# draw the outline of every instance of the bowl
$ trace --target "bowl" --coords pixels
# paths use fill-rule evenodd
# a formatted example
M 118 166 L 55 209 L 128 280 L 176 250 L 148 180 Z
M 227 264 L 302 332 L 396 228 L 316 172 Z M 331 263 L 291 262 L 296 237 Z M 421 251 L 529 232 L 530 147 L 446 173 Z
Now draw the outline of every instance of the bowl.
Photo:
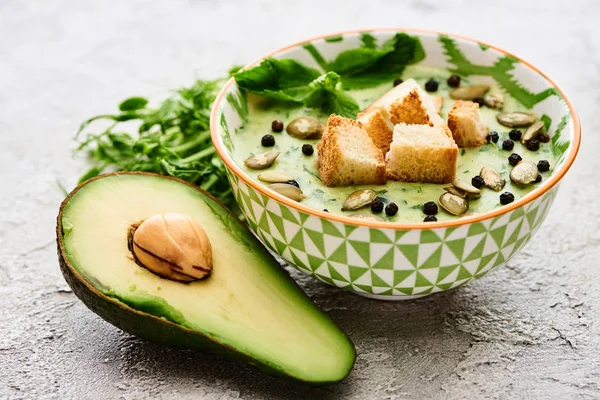
M 462 36 L 430 31 L 407 29 L 374 29 L 342 32 L 313 38 L 286 46 L 261 57 L 245 68 L 255 65 L 266 57 L 291 58 L 316 68 L 317 64 L 311 55 L 315 49 L 326 59 L 331 59 L 344 50 L 360 46 L 360 33 L 368 32 L 382 42 L 398 32 L 404 32 L 419 38 L 426 57 L 417 65 L 447 68 L 462 76 L 474 76 L 478 79 L 494 79 L 501 88 L 549 122 L 549 132 L 559 160 L 551 176 L 538 187 L 517 201 L 489 212 L 448 221 L 421 223 L 394 223 L 363 220 L 333 214 L 310 208 L 271 191 L 248 175 L 231 157 L 236 133 L 247 115 L 247 99 L 231 78 L 218 94 L 212 110 L 210 124 L 213 143 L 225 166 L 236 200 L 251 229 L 266 246 L 298 269 L 328 284 L 368 297 L 390 300 L 411 299 L 455 288 L 482 277 L 508 261 L 525 246 L 544 221 L 556 196 L 560 181 L 574 161 L 580 144 L 580 124 L 573 106 L 562 90 L 540 70 L 518 57 L 495 46 Z

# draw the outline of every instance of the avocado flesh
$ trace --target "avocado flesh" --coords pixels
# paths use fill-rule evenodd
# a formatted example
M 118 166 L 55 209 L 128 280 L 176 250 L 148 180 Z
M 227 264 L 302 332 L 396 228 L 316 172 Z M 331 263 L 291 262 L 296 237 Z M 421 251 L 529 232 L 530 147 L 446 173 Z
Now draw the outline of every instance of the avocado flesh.
M 233 352 L 269 371 L 312 383 L 338 382 L 349 373 L 355 358 L 354 347 L 342 331 L 312 303 L 282 269 L 276 261 L 245 227 L 218 202 L 196 188 L 176 180 L 148 174 L 113 174 L 86 183 L 65 201 L 59 223 L 59 244 L 66 262 L 89 284 L 116 303 L 122 303 L 136 310 L 154 315 L 158 325 L 165 319 L 204 336 L 227 352 Z M 127 246 L 127 232 L 130 226 L 153 215 L 170 212 L 185 214 L 196 220 L 205 230 L 212 244 L 213 256 L 213 273 L 208 279 L 188 283 L 181 283 L 161 278 L 135 263 Z M 161 338 L 162 342 L 176 346 L 183 344 Z M 153 328 L 150 323 L 145 329 L 150 332 Z M 91 309 L 106 307 L 95 304 Z

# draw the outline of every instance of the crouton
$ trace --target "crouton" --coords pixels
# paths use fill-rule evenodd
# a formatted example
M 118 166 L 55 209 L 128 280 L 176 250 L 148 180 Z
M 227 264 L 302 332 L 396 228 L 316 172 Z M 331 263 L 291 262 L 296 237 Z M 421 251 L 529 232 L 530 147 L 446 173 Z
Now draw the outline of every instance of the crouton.
M 421 88 L 414 79 L 409 79 L 384 95 L 383 100 L 379 99 L 387 109 L 389 113 L 391 122 L 394 124 L 404 123 L 409 124 L 426 124 L 431 126 L 440 125 L 444 123 L 442 118 L 438 114 L 434 99 Z
M 488 128 L 481 116 L 479 109 L 479 104 L 469 101 L 458 100 L 453 105 L 448 114 L 448 126 L 452 133 L 453 138 L 459 147 L 479 147 L 485 144 L 488 132 Z
M 374 110 L 382 107 L 388 109 L 391 104 L 396 100 L 404 98 L 411 90 L 415 88 L 419 88 L 419 86 L 414 79 L 408 79 L 401 84 L 394 87 L 388 91 L 367 107 L 359 116 L 362 114 L 366 114 Z
M 392 143 L 389 151 L 386 155 L 386 176 L 390 179 L 408 182 L 441 183 L 448 183 L 455 180 L 458 153 L 458 149 L 452 138 L 445 133 L 443 126 L 415 125 L 408 125 L 403 123 L 395 126 Z
M 444 97 L 442 96 L 434 96 L 436 97 L 432 97 L 433 102 L 435 109 L 435 110 L 439 115 L 443 106 Z
M 357 121 L 361 122 L 364 128 L 376 147 L 380 149 L 384 156 L 389 150 L 390 144 L 392 140 L 394 126 L 389 119 L 389 115 L 384 107 L 379 107 L 366 113 L 361 113 L 357 119 Z
M 383 154 L 374 144 L 360 122 L 333 114 L 329 118 L 327 128 L 321 140 L 317 145 L 318 153 L 318 159 L 317 164 L 322 182 L 327 186 L 344 186 L 360 184 L 383 184 L 385 180 L 385 164 Z

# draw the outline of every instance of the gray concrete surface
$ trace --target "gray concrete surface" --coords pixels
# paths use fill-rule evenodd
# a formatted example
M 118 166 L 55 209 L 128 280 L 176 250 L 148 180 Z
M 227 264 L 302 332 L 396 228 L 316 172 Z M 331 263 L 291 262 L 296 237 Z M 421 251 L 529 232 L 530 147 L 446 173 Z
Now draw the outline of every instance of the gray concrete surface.
M 232 399 L 319 398 L 323 399 L 488 398 L 600 398 L 600 186 L 596 175 L 600 169 L 598 104 L 600 99 L 600 5 L 596 0 L 498 1 L 373 0 L 369 2 L 335 1 L 211 0 L 135 1 L 0 0 L 0 398 L 118 399 L 181 398 Z M 71 188 L 85 163 L 71 158 L 72 136 L 83 118 L 112 110 L 120 100 L 135 93 L 159 98 L 171 88 L 190 83 L 194 77 L 217 77 L 235 63 L 244 63 L 269 50 L 308 36 L 346 29 L 379 26 L 414 26 L 471 35 L 511 50 L 539 66 L 563 86 L 579 110 L 585 134 L 580 157 L 564 183 L 548 220 L 527 248 L 504 268 L 459 290 L 405 303 L 384 303 L 363 299 L 295 274 L 310 296 L 348 332 L 358 348 L 358 361 L 347 381 L 329 388 L 311 388 L 261 375 L 256 371 L 215 356 L 163 348 L 122 333 L 87 310 L 68 289 L 59 272 L 55 255 L 54 220 L 62 195 L 55 182 Z

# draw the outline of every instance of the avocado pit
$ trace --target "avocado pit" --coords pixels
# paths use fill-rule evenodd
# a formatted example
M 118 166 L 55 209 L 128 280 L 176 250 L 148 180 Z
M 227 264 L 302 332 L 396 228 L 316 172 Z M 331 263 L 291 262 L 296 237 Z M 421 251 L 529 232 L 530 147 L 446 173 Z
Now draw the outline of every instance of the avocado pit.
M 185 215 L 176 213 L 154 214 L 142 222 L 134 224 L 130 227 L 128 235 L 128 247 L 138 265 L 145 268 L 163 278 L 186 283 L 206 278 L 212 273 L 212 251 L 211 244 L 203 228 L 196 221 Z

